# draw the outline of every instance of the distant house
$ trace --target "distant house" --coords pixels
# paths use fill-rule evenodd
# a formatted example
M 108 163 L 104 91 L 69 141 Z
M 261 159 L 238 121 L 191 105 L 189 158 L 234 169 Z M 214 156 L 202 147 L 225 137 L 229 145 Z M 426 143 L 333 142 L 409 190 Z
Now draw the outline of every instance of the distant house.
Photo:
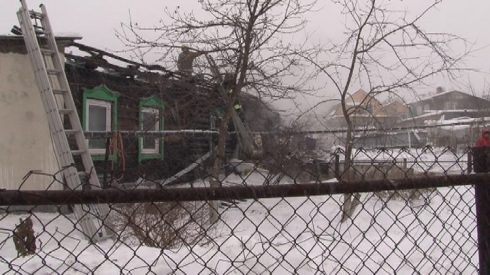
M 398 126 L 397 124 L 401 121 L 410 117 L 411 113 L 410 112 L 410 108 L 408 105 L 397 100 L 395 100 L 385 105 L 384 104 L 384 108 L 387 113 L 388 116 L 386 128 L 390 128 L 395 125 Z
M 347 112 L 355 128 L 360 127 L 367 127 L 382 128 L 387 121 L 388 115 L 381 103 L 375 98 L 371 96 L 366 92 L 362 88 L 351 95 L 350 94 L 346 100 L 346 104 Z M 331 127 L 345 127 L 346 124 L 341 104 L 333 106 L 330 113 L 326 117 L 328 125 Z
M 385 131 L 399 125 L 398 122 L 409 116 L 410 110 L 407 105 L 397 101 L 391 102 L 385 106 L 375 98 L 371 96 L 361 89 L 349 96 L 346 103 L 347 111 L 356 131 L 354 137 L 354 147 L 359 148 L 401 147 L 410 146 L 421 146 L 416 132 L 404 132 L 396 133 L 391 131 L 389 132 Z M 342 128 L 346 126 L 345 118 L 344 118 L 341 105 L 337 104 L 332 109 L 326 121 L 330 127 Z M 335 144 L 341 144 L 345 142 L 345 133 L 340 133 L 335 135 L 337 140 L 332 141 Z M 363 131 L 364 128 L 369 131 Z
M 386 104 L 384 104 L 361 89 L 360 89 L 348 97 L 346 104 L 349 116 L 354 123 L 354 127 L 382 129 L 389 129 L 395 126 L 398 126 L 398 122 L 403 120 L 409 118 L 411 113 L 408 105 L 397 100 L 394 100 Z M 332 107 L 327 118 L 328 127 L 345 127 L 345 119 L 343 114 L 341 105 L 337 104 Z
M 369 131 L 356 133 L 354 146 L 369 148 L 378 147 L 423 146 L 428 142 L 436 146 L 466 147 L 471 146 L 479 135 L 481 126 L 477 123 L 480 119 L 490 117 L 490 100 L 458 91 L 445 91 L 439 87 L 433 95 L 427 96 L 408 104 L 396 101 L 391 102 L 383 106 L 381 103 L 364 91 L 360 90 L 350 96 L 347 102 L 347 109 L 356 129 L 369 129 Z M 336 105 L 331 111 L 327 121 L 331 127 L 345 127 L 345 122 L 340 105 Z M 450 125 L 455 123 L 464 125 L 456 127 Z
M 459 91 L 444 91 L 442 88 L 438 88 L 435 94 L 419 99 L 409 104 L 411 113 L 411 117 L 402 121 L 399 125 L 407 127 L 432 126 L 426 130 L 428 141 L 437 146 L 468 147 L 473 145 L 480 132 L 479 126 L 476 122 L 485 117 L 490 117 L 490 101 L 480 97 Z M 466 124 L 458 126 L 450 126 L 455 123 Z
M 427 121 L 449 120 L 461 117 L 478 118 L 490 116 L 490 101 L 482 98 L 459 91 L 444 91 L 439 88 L 435 94 L 430 96 L 424 97 L 409 104 L 411 115 L 409 119 L 404 120 L 403 125 L 410 126 L 422 126 L 427 124 Z

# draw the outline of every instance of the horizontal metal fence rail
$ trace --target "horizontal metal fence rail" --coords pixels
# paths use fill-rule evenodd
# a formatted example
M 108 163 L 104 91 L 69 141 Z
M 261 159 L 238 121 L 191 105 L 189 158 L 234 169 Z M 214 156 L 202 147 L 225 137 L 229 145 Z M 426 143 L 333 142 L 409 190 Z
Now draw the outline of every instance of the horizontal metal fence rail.
M 485 173 L 465 175 L 453 175 L 422 178 L 404 179 L 345 182 L 310 183 L 294 184 L 251 186 L 198 187 L 186 188 L 155 188 L 122 190 L 124 189 L 84 190 L 63 190 L 31 191 L 5 190 L 0 192 L 0 205 L 54 205 L 75 204 L 120 203 L 164 202 L 179 201 L 192 201 L 234 199 L 257 199 L 312 196 L 372 192 L 409 190 L 414 189 L 435 188 L 455 186 L 473 185 L 485 182 L 490 182 L 490 175 Z

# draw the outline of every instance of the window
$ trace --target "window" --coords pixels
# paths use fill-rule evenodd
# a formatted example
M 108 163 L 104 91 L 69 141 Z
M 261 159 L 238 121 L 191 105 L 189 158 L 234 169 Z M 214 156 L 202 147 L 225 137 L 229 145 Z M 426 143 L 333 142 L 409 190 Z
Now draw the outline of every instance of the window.
M 457 106 L 456 102 L 445 102 L 445 110 L 455 110 Z
M 111 131 L 111 115 L 112 109 L 111 102 L 91 99 L 86 100 L 86 108 L 85 112 L 87 117 L 86 122 L 85 129 L 88 131 Z M 99 139 L 89 139 L 88 143 L 91 154 L 105 154 L 106 146 L 106 141 L 103 137 Z
M 366 109 L 369 114 L 373 114 L 374 108 L 373 104 L 371 103 L 367 103 L 367 107 Z
M 117 100 L 119 95 L 103 85 L 93 88 L 95 89 L 83 89 L 83 118 L 82 125 L 84 131 L 113 131 L 117 130 Z M 89 150 L 94 160 L 101 160 L 105 159 L 106 147 L 106 141 L 105 137 L 100 139 L 87 139 Z M 111 158 L 115 156 L 108 156 Z
M 153 108 L 143 107 L 142 110 L 142 116 L 141 131 L 160 131 L 160 113 L 158 109 Z M 146 136 L 142 138 L 142 154 L 159 154 L 159 144 L 160 138 L 150 136 Z
M 140 99 L 139 123 L 140 122 L 139 130 L 143 131 L 160 131 L 164 129 L 164 109 L 165 103 L 155 96 L 147 98 Z M 139 146 L 138 161 L 150 159 L 164 159 L 163 141 L 162 137 L 148 135 L 140 138 L 139 141 Z

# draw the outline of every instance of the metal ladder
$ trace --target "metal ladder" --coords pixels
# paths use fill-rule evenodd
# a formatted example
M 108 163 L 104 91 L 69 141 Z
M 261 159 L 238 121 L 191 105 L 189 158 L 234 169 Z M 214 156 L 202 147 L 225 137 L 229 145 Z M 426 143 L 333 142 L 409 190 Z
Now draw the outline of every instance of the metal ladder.
M 83 186 L 80 176 L 84 176 L 88 179 L 89 187 L 93 189 L 100 189 L 100 185 L 77 112 L 66 75 L 64 69 L 64 64 L 60 56 L 45 6 L 40 4 L 41 12 L 29 11 L 25 0 L 20 0 L 22 5 L 17 14 L 29 56 L 34 72 L 36 81 L 46 113 L 52 139 L 60 164 L 63 169 L 63 175 L 68 189 L 81 190 Z M 110 237 L 115 233 L 107 227 L 104 222 L 109 212 L 108 204 L 93 204 L 91 205 L 74 205 L 73 209 L 86 238 L 93 242 Z M 83 168 L 75 166 L 75 157 L 82 163 Z

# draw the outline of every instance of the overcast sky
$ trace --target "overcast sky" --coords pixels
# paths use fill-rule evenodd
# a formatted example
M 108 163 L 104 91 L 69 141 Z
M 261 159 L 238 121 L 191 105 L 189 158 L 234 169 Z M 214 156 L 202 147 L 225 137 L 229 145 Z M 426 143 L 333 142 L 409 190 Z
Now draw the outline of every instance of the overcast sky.
M 149 24 L 156 24 L 164 15 L 164 7 L 174 8 L 176 2 L 184 9 L 199 8 L 197 0 L 166 1 L 162 0 L 103 0 L 27 0 L 28 8 L 38 10 L 39 4 L 44 3 L 47 8 L 53 29 L 58 33 L 75 33 L 83 36 L 81 43 L 105 50 L 122 50 L 122 44 L 114 35 L 115 30 L 120 28 L 121 22 L 128 22 L 130 11 L 134 21 Z M 482 48 L 466 61 L 466 65 L 482 71 L 484 73 L 471 73 L 464 77 L 463 82 L 471 81 L 477 89 L 483 90 L 485 78 L 490 82 L 490 35 L 488 29 L 490 22 L 490 0 L 445 0 L 424 22 L 425 29 L 431 31 L 448 32 L 465 37 L 470 41 L 476 43 L 476 48 Z M 326 3 L 324 9 L 308 16 L 311 22 L 310 29 L 314 31 L 317 39 L 329 39 L 342 29 L 334 26 L 342 21 L 340 14 Z M 2 0 L 0 7 L 0 34 L 9 34 L 12 26 L 18 23 L 16 13 L 20 6 L 20 2 L 15 0 Z M 454 89 L 465 90 L 452 83 L 447 83 L 443 78 L 434 81 L 449 90 Z M 411 9 L 416 10 L 419 3 L 431 0 L 406 0 L 402 3 L 408 4 Z M 436 89 L 428 86 L 426 91 L 420 93 L 426 93 Z

